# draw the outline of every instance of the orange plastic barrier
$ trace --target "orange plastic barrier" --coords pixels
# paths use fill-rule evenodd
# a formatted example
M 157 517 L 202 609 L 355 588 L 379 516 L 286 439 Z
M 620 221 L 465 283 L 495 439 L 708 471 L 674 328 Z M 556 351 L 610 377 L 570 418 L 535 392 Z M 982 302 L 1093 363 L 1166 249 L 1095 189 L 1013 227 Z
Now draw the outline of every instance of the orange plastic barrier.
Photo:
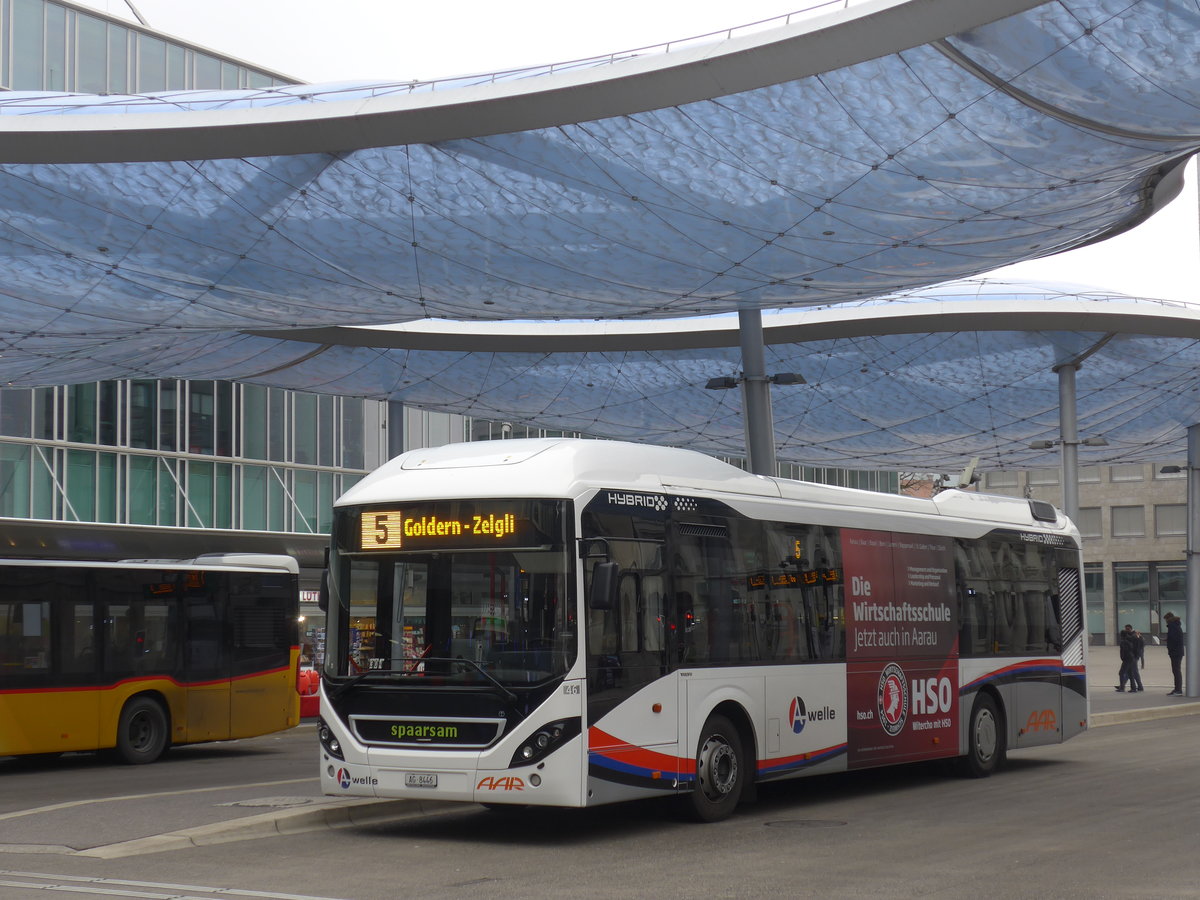
M 300 714 L 302 718 L 315 717 L 319 714 L 319 693 L 320 677 L 318 672 L 314 669 L 300 669 L 298 677 L 298 687 L 300 695 Z

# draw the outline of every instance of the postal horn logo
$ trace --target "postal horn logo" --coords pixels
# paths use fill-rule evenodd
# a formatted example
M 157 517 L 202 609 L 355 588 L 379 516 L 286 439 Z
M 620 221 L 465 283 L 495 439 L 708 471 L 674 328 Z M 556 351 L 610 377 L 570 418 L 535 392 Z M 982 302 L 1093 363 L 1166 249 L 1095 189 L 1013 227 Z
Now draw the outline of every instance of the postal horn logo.
M 878 686 L 877 697 L 878 720 L 886 733 L 891 736 L 896 736 L 903 730 L 909 710 L 909 695 L 906 677 L 900 666 L 895 663 L 890 663 L 882 670 Z
M 798 696 L 791 701 L 789 715 L 792 730 L 796 734 L 800 734 L 807 723 L 807 712 L 805 704 L 802 698 Z

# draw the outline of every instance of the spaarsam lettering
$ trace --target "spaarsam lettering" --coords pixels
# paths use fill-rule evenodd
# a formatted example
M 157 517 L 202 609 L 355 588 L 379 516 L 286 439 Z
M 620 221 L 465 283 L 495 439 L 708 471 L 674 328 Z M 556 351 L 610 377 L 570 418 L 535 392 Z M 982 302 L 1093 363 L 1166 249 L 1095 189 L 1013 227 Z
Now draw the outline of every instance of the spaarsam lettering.
M 391 736 L 399 739 L 420 740 L 445 739 L 455 739 L 459 736 L 457 726 L 447 725 L 393 724 L 390 729 Z

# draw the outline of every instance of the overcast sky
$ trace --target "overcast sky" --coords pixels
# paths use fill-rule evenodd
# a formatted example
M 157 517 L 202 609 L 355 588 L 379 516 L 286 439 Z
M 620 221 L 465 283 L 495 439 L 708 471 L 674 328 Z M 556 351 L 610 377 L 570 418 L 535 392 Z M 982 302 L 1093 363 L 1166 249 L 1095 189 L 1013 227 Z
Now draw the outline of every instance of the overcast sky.
M 510 0 L 504 3 L 462 0 L 451 3 L 417 3 L 410 0 L 131 0 L 152 28 L 309 82 L 381 79 L 404 81 L 485 72 L 599 55 L 707 33 L 783 14 L 808 4 L 803 0 L 722 0 L 611 0 L 595 5 L 556 0 Z M 1097 246 L 993 272 L 1008 277 L 1089 285 L 1143 297 L 1200 302 L 1200 217 L 1197 210 L 1196 166 L 1192 162 L 1182 197 L 1136 230 Z M 125 0 L 74 0 L 122 18 L 135 18 Z

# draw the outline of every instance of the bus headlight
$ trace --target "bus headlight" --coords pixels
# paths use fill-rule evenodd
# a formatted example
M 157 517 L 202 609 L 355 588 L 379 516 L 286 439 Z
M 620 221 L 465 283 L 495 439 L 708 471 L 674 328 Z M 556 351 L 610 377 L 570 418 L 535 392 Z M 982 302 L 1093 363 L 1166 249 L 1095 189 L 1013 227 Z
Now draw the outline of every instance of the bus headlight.
M 514 767 L 538 762 L 564 743 L 580 733 L 582 721 L 577 717 L 551 723 L 537 730 L 521 744 L 510 762 L 510 767 Z
M 329 727 L 327 723 L 321 718 L 318 723 L 318 735 L 321 745 L 327 753 L 337 759 L 345 761 L 339 742 L 337 738 Z

